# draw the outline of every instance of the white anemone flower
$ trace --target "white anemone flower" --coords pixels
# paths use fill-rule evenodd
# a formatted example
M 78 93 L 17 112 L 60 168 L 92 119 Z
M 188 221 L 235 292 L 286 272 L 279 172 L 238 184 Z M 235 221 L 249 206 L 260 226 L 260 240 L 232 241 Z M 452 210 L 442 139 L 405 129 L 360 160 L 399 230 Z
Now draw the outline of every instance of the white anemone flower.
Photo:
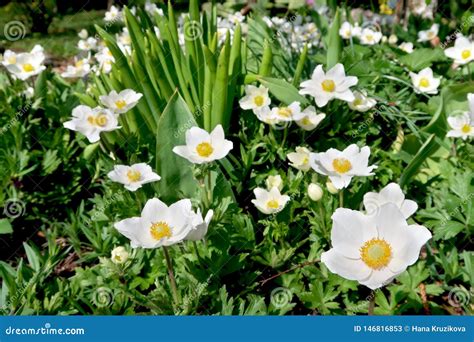
M 303 130 L 310 131 L 316 128 L 320 123 L 326 116 L 326 114 L 324 113 L 317 114 L 316 109 L 314 106 L 310 106 L 301 112 L 302 119 L 296 121 L 297 125 L 303 129 Z
M 305 147 L 299 146 L 300 147 L 296 147 L 295 152 L 292 152 L 287 155 L 287 157 L 290 161 L 290 165 L 302 171 L 307 171 L 311 168 L 310 161 L 310 154 L 311 154 L 310 150 Z
M 105 132 L 112 131 L 119 128 L 117 118 L 115 114 L 109 110 L 99 107 L 94 108 L 84 105 L 79 105 L 72 110 L 72 120 L 68 121 L 63 124 L 65 128 L 80 132 L 86 136 L 90 143 L 94 143 L 100 140 L 100 133 Z
M 2 62 L 1 60 L 2 65 L 6 67 L 9 65 L 11 65 L 16 63 L 16 59 L 18 54 L 10 50 L 6 50 L 3 55 L 2 58 Z
M 254 193 L 256 198 L 251 201 L 256 207 L 259 211 L 265 214 L 274 214 L 280 212 L 285 207 L 287 203 L 290 199 L 290 197 L 286 195 L 282 195 L 277 187 L 274 187 L 268 191 L 262 188 L 258 188 L 254 189 Z
M 390 183 L 382 189 L 379 193 L 375 192 L 369 192 L 364 195 L 363 201 L 364 205 L 367 215 L 372 216 L 378 214 L 377 213 L 384 204 L 391 203 L 395 204 L 398 207 L 405 219 L 407 219 L 416 212 L 418 206 L 415 201 L 405 199 L 405 195 L 400 187 L 397 183 Z
M 117 7 L 112 5 L 109 10 L 105 13 L 105 18 L 103 19 L 107 22 L 115 22 L 122 21 L 123 19 L 123 14 L 121 10 Z
M 474 43 L 467 38 L 462 36 L 457 38 L 455 42 L 453 47 L 447 48 L 445 51 L 445 55 L 450 58 L 454 59 L 454 63 L 461 65 L 466 64 L 474 60 Z
M 377 104 L 376 100 L 368 97 L 365 91 L 354 91 L 354 95 L 355 97 L 354 101 L 348 103 L 349 107 L 353 110 L 355 110 L 361 112 L 365 112 L 372 108 Z
M 126 89 L 118 93 L 113 89 L 108 95 L 103 95 L 99 97 L 100 102 L 105 106 L 117 114 L 121 114 L 127 112 L 134 107 L 135 107 L 143 95 L 140 93 L 138 93 L 131 89 Z
M 459 137 L 465 140 L 470 137 L 474 137 L 474 116 L 473 112 L 465 112 L 460 115 L 453 116 L 449 116 L 447 119 L 449 125 L 451 129 L 447 132 L 447 137 Z M 474 96 L 474 93 L 469 95 Z
M 116 223 L 114 226 L 121 234 L 130 239 L 132 248 L 157 248 L 163 246 L 169 246 L 180 242 L 184 240 L 192 228 L 189 221 L 192 209 L 190 199 L 185 199 L 181 200 L 169 206 L 156 198 L 148 200 L 142 211 L 141 216 L 126 219 Z
M 367 216 L 358 211 L 342 208 L 338 208 L 332 216 L 333 224 L 331 234 L 332 249 L 321 254 L 321 260 L 331 272 L 335 273 L 344 278 L 351 280 L 355 280 L 371 289 L 376 289 L 388 284 L 397 276 L 406 270 L 408 266 L 412 265 L 418 260 L 421 248 L 432 236 L 430 232 L 426 227 L 419 225 L 409 225 L 397 205 L 390 202 L 381 206 L 376 216 Z
M 354 26 L 350 23 L 346 21 L 341 26 L 339 30 L 339 35 L 344 39 L 349 39 L 355 37 L 359 37 L 361 33 L 361 29 L 356 23 Z
M 241 108 L 245 110 L 250 110 L 257 111 L 269 106 L 271 104 L 271 100 L 268 93 L 268 89 L 262 85 L 258 87 L 251 85 L 247 85 L 245 88 L 245 95 L 239 102 Z
M 412 83 L 415 89 L 415 92 L 419 93 L 434 94 L 438 94 L 438 88 L 440 84 L 440 78 L 434 78 L 432 69 L 428 67 L 417 73 L 410 72 L 410 76 L 412 80 Z
M 430 29 L 418 32 L 418 42 L 423 42 L 430 41 L 435 38 L 437 37 L 439 30 L 439 25 L 437 24 L 433 24 Z
M 123 184 L 127 190 L 131 191 L 135 191 L 140 188 L 145 184 L 161 180 L 161 177 L 153 171 L 151 167 L 145 163 L 138 163 L 130 166 L 124 165 L 115 165 L 113 170 L 109 172 L 107 176 L 113 181 Z
M 196 213 L 191 212 L 191 216 L 190 223 L 191 228 L 189 232 L 185 238 L 185 240 L 196 241 L 203 239 L 207 233 L 209 225 L 214 213 L 213 210 L 209 210 L 204 218 L 203 217 L 199 208 Z
M 78 49 L 85 51 L 89 51 L 97 49 L 98 42 L 97 39 L 93 38 L 94 37 L 90 37 L 86 39 L 82 39 L 78 41 Z
M 111 52 L 107 47 L 103 47 L 99 52 L 95 54 L 95 59 L 99 62 L 98 69 L 98 73 L 102 72 L 107 73 L 111 72 L 112 66 L 115 62 L 115 58 L 113 56 Z
M 223 127 L 221 125 L 217 125 L 211 133 L 208 132 L 198 127 L 192 127 L 186 131 L 186 145 L 176 146 L 173 148 L 173 152 L 191 162 L 191 163 L 200 164 L 206 163 L 221 159 L 225 157 L 233 147 L 233 143 L 230 141 L 225 139 Z
M 291 105 L 286 106 L 276 107 L 272 108 L 271 113 L 273 118 L 278 122 L 289 122 L 302 119 L 301 106 L 299 102 L 295 101 L 290 104 Z
M 342 151 L 333 148 L 321 153 L 310 153 L 310 164 L 313 169 L 320 174 L 327 175 L 333 184 L 338 189 L 342 189 L 348 186 L 354 176 L 370 176 L 374 174 L 372 171 L 377 167 L 376 165 L 368 166 L 368 161 L 370 154 L 370 148 L 366 146 L 360 149 L 357 145 L 353 144 Z
M 373 30 L 370 28 L 364 28 L 361 33 L 360 38 L 360 40 L 361 44 L 366 45 L 374 45 L 379 43 L 382 38 L 382 33 L 378 31 Z
M 84 77 L 89 74 L 91 68 L 89 63 L 89 59 L 86 58 L 82 59 L 76 60 L 74 65 L 68 65 L 65 72 L 64 72 L 60 75 L 64 78 L 80 78 Z
M 14 55 L 10 53 L 8 55 L 9 62 L 15 61 L 7 65 L 4 64 L 9 72 L 13 74 L 17 78 L 21 80 L 25 80 L 42 72 L 46 68 L 43 64 L 45 57 L 42 46 L 36 45 L 30 53 L 22 53 Z
M 271 190 L 271 188 L 276 187 L 279 191 L 280 189 L 280 192 L 283 187 L 283 183 L 282 179 L 280 175 L 271 175 L 269 176 L 268 176 L 265 182 L 266 185 L 268 190 Z
M 414 51 L 413 47 L 413 43 L 409 42 L 402 42 L 398 47 L 398 48 L 407 53 L 410 54 Z
M 78 37 L 83 40 L 87 39 L 89 35 L 87 30 L 86 29 L 82 29 L 78 34 Z
M 302 89 L 298 92 L 303 95 L 309 95 L 315 98 L 316 105 L 319 107 L 325 106 L 328 102 L 334 98 L 349 102 L 354 101 L 354 96 L 349 87 L 356 85 L 358 81 L 358 78 L 353 76 L 346 76 L 343 64 L 338 63 L 326 73 L 323 70 L 322 65 L 318 65 L 315 69 L 310 80 L 303 81 L 300 85 Z

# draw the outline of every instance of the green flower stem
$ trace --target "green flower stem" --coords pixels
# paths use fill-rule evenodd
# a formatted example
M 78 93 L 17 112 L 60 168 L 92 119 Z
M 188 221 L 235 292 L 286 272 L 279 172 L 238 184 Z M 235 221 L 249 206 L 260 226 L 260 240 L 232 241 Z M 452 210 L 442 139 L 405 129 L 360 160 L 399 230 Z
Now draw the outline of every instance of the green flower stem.
M 370 295 L 368 310 L 368 315 L 374 315 L 375 301 L 375 291 L 372 291 Z
M 177 289 L 176 282 L 170 257 L 166 246 L 163 246 L 163 250 L 168 270 L 168 275 L 169 275 L 172 292 L 174 301 L 176 307 L 179 307 L 179 298 Z
M 343 208 L 344 202 L 344 195 L 343 190 L 342 188 L 339 192 L 339 207 L 342 208 Z

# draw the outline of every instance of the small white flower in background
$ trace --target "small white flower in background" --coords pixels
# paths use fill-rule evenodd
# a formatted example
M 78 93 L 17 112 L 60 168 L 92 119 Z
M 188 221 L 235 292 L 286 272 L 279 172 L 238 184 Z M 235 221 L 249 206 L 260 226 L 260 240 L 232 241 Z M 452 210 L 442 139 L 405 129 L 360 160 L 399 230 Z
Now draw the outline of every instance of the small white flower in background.
M 147 201 L 141 213 L 141 217 L 134 217 L 117 222 L 114 226 L 121 234 L 130 239 L 132 248 L 157 248 L 163 246 L 169 246 L 183 241 L 193 228 L 189 221 L 192 216 L 191 200 L 187 199 L 183 199 L 169 206 L 156 198 Z
M 418 42 L 423 42 L 430 41 L 438 36 L 439 26 L 438 24 L 433 24 L 429 30 L 426 30 L 418 32 Z
M 80 78 L 84 77 L 89 74 L 89 73 L 91 69 L 88 58 L 86 58 L 82 59 L 76 60 L 74 65 L 68 65 L 65 72 L 64 72 L 60 75 L 64 78 Z
M 209 210 L 204 219 L 199 208 L 196 213 L 192 212 L 191 213 L 190 225 L 192 229 L 191 228 L 189 232 L 185 238 L 185 240 L 196 241 L 203 239 L 207 233 L 209 225 L 214 213 L 213 210 Z
M 315 69 L 310 80 L 303 81 L 300 85 L 302 89 L 298 92 L 303 95 L 309 95 L 315 98 L 316 105 L 319 107 L 325 106 L 328 102 L 334 98 L 349 102 L 354 101 L 354 96 L 349 87 L 356 85 L 358 81 L 357 77 L 351 76 L 346 76 L 343 64 L 338 63 L 326 73 L 323 70 L 322 65 L 318 65 Z
M 375 31 L 369 28 L 364 28 L 361 33 L 360 38 L 360 40 L 361 44 L 366 45 L 374 45 L 379 43 L 382 38 L 382 33 L 378 31 Z
M 337 194 L 339 191 L 329 179 L 326 183 L 326 187 L 328 191 L 332 194 Z
M 127 250 L 122 246 L 121 246 L 114 248 L 111 253 L 111 261 L 116 264 L 121 264 L 125 263 L 128 259 L 129 258 L 129 254 Z
M 361 33 L 361 29 L 357 24 L 354 26 L 350 24 L 350 23 L 346 21 L 341 26 L 339 30 L 339 35 L 344 39 L 349 39 L 355 37 L 359 37 Z
M 440 78 L 434 78 L 432 69 L 428 67 L 419 72 L 418 74 L 410 72 L 410 76 L 412 80 L 412 83 L 415 89 L 415 92 L 419 93 L 434 94 L 438 94 L 438 88 L 440 84 Z
M 354 101 L 348 103 L 348 106 L 353 110 L 355 110 L 361 112 L 365 112 L 372 108 L 377 104 L 376 100 L 368 97 L 365 91 L 354 91 L 354 93 L 353 93 L 355 97 Z
M 112 5 L 109 10 L 105 14 L 105 18 L 103 19 L 107 22 L 111 22 L 122 21 L 123 19 L 123 15 L 122 11 L 118 8 Z
M 99 97 L 100 102 L 106 107 L 113 111 L 114 113 L 119 114 L 125 113 L 137 105 L 138 101 L 140 100 L 143 95 L 140 93 L 138 93 L 131 89 L 126 89 L 118 93 L 113 89 L 108 95 L 103 95 Z
M 161 16 L 165 15 L 164 14 L 162 9 L 158 8 L 158 6 L 154 3 L 152 3 L 148 0 L 147 0 L 144 6 L 145 11 L 148 13 L 152 15 L 158 14 Z
M 127 190 L 134 191 L 142 187 L 142 185 L 160 180 L 162 178 L 154 172 L 150 166 L 144 163 L 138 163 L 130 166 L 122 165 L 115 165 L 113 170 L 109 172 L 107 176 L 113 181 L 123 184 Z
M 251 85 L 247 85 L 245 88 L 245 95 L 239 102 L 241 108 L 245 110 L 249 110 L 258 111 L 264 108 L 269 106 L 271 104 L 271 100 L 268 93 L 268 89 L 262 85 L 258 87 Z
M 314 106 L 310 106 L 301 112 L 302 119 L 296 121 L 297 125 L 303 129 L 303 130 L 310 131 L 316 128 L 319 124 L 326 116 L 326 114 L 324 113 L 317 114 L 316 109 Z
M 271 188 L 276 187 L 280 192 L 283 187 L 283 183 L 282 179 L 280 175 L 274 175 L 276 176 L 271 175 L 269 176 L 268 176 L 265 182 L 268 190 L 271 190 Z
M 25 53 L 15 54 L 11 52 L 4 52 L 7 56 L 3 64 L 7 69 L 11 73 L 17 78 L 21 80 L 25 80 L 42 72 L 46 68 L 43 64 L 45 57 L 43 48 L 39 45 L 35 45 L 35 46 L 30 53 Z
M 449 125 L 451 129 L 447 132 L 447 137 L 459 137 L 465 140 L 469 137 L 474 137 L 474 112 L 471 108 L 471 112 L 465 112 L 460 115 L 453 116 L 449 116 L 447 119 Z M 468 96 L 471 106 L 474 107 L 474 94 L 469 94 Z
M 474 43 L 467 38 L 461 36 L 456 39 L 454 46 L 446 49 L 445 51 L 445 55 L 450 58 L 454 59 L 454 63 L 461 65 L 466 64 L 474 60 Z
M 406 53 L 410 54 L 414 51 L 413 47 L 413 43 L 409 42 L 404 42 L 399 45 L 399 49 L 406 52 Z
M 311 167 L 317 172 L 323 175 L 327 175 L 333 184 L 338 189 L 342 189 L 348 186 L 354 176 L 369 176 L 374 174 L 372 171 L 377 167 L 376 165 L 368 166 L 368 159 L 370 155 L 370 149 L 367 145 L 361 149 L 356 145 L 352 144 L 342 151 L 333 148 L 321 153 L 311 153 L 310 158 Z
M 319 201 L 322 197 L 323 195 L 323 191 L 321 187 L 318 184 L 312 183 L 308 186 L 308 194 L 311 200 L 315 201 Z
M 272 110 L 268 106 L 262 108 L 258 110 L 253 110 L 254 113 L 258 119 L 259 120 L 265 123 L 270 125 L 274 125 L 278 123 L 280 121 L 272 114 Z
M 23 93 L 27 99 L 30 99 L 34 97 L 34 88 L 32 87 L 27 87 L 27 88 Z
M 392 45 L 394 45 L 398 42 L 398 38 L 395 34 L 391 34 L 388 39 L 388 43 Z
M 17 55 L 16 53 L 10 50 L 6 50 L 3 55 L 2 58 L 1 62 L 3 66 L 7 67 L 8 65 L 15 64 Z
M 418 206 L 415 201 L 405 199 L 405 195 L 400 187 L 397 183 L 390 183 L 382 189 L 379 193 L 375 192 L 369 192 L 364 195 L 363 201 L 366 212 L 368 216 L 376 215 L 378 211 L 384 204 L 391 203 L 395 204 L 403 215 L 406 220 L 417 211 Z
M 376 289 L 386 285 L 418 260 L 421 248 L 432 236 L 430 232 L 426 227 L 419 225 L 409 225 L 397 205 L 390 202 L 381 206 L 376 215 L 372 216 L 367 216 L 358 211 L 342 208 L 338 208 L 332 216 L 333 224 L 331 234 L 332 249 L 321 254 L 321 260 L 331 272 L 335 273 L 344 278 L 351 280 L 355 280 L 371 289 Z
M 85 51 L 89 51 L 97 49 L 98 42 L 97 39 L 93 38 L 94 37 L 89 37 L 89 38 L 81 40 L 78 41 L 78 49 Z
M 102 72 L 107 73 L 111 71 L 113 63 L 115 63 L 115 59 L 110 51 L 107 47 L 102 47 L 99 52 L 94 55 L 96 56 L 94 56 L 99 63 L 98 69 L 98 73 Z
M 86 29 L 82 29 L 78 34 L 78 37 L 83 40 L 87 39 L 89 35 L 88 34 L 88 33 Z
M 256 198 L 251 201 L 256 207 L 259 211 L 265 214 L 274 214 L 280 212 L 285 207 L 287 203 L 290 199 L 290 197 L 286 195 L 282 195 L 279 190 L 275 187 L 274 187 L 268 191 L 262 188 L 258 188 L 254 189 L 254 193 Z
M 305 147 L 296 147 L 295 152 L 292 152 L 287 155 L 287 157 L 290 161 L 290 165 L 300 170 L 304 171 L 308 171 L 310 168 L 310 150 Z
M 65 122 L 64 127 L 81 133 L 86 136 L 89 142 L 93 143 L 99 141 L 101 132 L 105 132 L 112 131 L 119 128 L 117 118 L 115 114 L 109 110 L 99 107 L 93 108 L 83 105 L 79 105 L 72 110 L 72 120 Z
M 272 118 L 273 118 L 279 122 L 288 122 L 302 119 L 302 115 L 301 110 L 300 103 L 295 101 L 288 106 L 275 107 L 271 109 L 272 114 Z
M 186 159 L 192 163 L 201 164 L 210 162 L 224 158 L 233 147 L 233 143 L 230 141 L 225 139 L 223 127 L 221 125 L 217 125 L 211 133 L 208 132 L 198 127 L 192 127 L 186 131 L 186 145 L 176 146 L 172 149 L 174 153 Z
M 127 45 L 127 46 L 132 44 L 131 38 L 129 32 L 127 28 L 125 27 L 120 34 L 117 34 L 117 41 L 118 43 L 123 45 Z

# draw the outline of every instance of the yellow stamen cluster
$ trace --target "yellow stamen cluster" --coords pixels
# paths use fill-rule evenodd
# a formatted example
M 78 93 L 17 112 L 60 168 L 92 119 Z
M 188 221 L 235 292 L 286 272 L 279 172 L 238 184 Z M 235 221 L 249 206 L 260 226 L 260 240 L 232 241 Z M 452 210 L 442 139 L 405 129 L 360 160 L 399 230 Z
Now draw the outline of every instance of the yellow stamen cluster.
M 466 49 L 467 50 L 463 50 L 461 54 L 462 58 L 465 59 L 469 59 L 467 58 L 471 57 L 471 51 Z
M 334 92 L 335 88 L 335 82 L 332 80 L 324 80 L 321 84 L 323 90 L 327 92 Z
M 278 109 L 278 115 L 283 117 L 287 118 L 291 117 L 292 113 L 291 109 L 290 109 L 287 107 L 283 107 Z
M 348 159 L 344 158 L 335 158 L 332 163 L 334 170 L 340 174 L 342 174 L 346 173 L 352 169 L 352 165 L 350 161 Z
M 26 72 L 30 72 L 34 71 L 34 67 L 31 64 L 27 63 L 23 65 L 23 70 Z
M 123 109 L 127 104 L 124 100 L 119 100 L 115 102 L 116 107 L 119 109 Z
M 127 173 L 127 178 L 128 178 L 130 182 L 136 182 L 140 180 L 141 178 L 141 173 L 139 171 L 131 169 Z
M 165 222 L 164 221 L 160 221 L 160 222 L 153 223 L 150 228 L 150 233 L 153 239 L 157 240 L 158 241 L 164 238 L 170 238 L 172 235 L 170 226 Z
M 461 130 L 462 132 L 467 134 L 470 133 L 471 129 L 472 131 L 472 127 L 468 124 L 466 124 L 462 126 Z
M 425 88 L 429 87 L 430 83 L 428 79 L 423 77 L 423 78 L 420 79 L 419 83 L 419 87 L 423 87 Z
M 88 116 L 87 121 L 92 125 L 103 127 L 107 125 L 108 121 L 108 120 L 107 116 L 103 114 L 98 114 L 100 115 L 94 116 L 92 115 Z
M 267 202 L 267 207 L 272 209 L 276 209 L 280 206 L 279 205 L 278 201 L 277 201 L 273 199 Z
M 213 153 L 214 149 L 210 143 L 206 142 L 201 142 L 203 143 L 198 144 L 196 148 L 196 151 L 199 156 L 204 157 L 208 157 Z
M 260 95 L 258 95 L 254 97 L 254 102 L 256 106 L 261 107 L 263 105 L 264 101 L 264 97 Z
M 387 266 L 391 259 L 392 255 L 392 250 L 390 245 L 383 239 L 374 238 L 366 242 L 360 249 L 360 255 L 362 260 L 366 265 L 375 270 L 379 270 Z

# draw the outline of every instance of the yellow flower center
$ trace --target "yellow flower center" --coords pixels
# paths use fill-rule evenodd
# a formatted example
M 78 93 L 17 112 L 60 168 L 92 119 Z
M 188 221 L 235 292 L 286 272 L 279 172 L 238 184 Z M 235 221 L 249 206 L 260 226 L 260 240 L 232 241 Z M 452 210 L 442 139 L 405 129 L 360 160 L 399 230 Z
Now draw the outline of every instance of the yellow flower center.
M 82 67 L 84 63 L 83 60 L 80 60 L 75 63 L 76 68 L 80 68 Z
M 273 200 L 268 201 L 267 203 L 267 207 L 273 209 L 277 209 L 279 206 L 279 204 L 277 200 L 271 199 Z
M 431 39 L 432 38 L 435 36 L 434 32 L 430 31 L 427 33 L 427 37 Z
M 259 107 L 263 105 L 264 101 L 264 97 L 260 95 L 258 95 L 254 97 L 254 101 L 255 105 Z
M 419 84 L 420 87 L 425 87 L 423 88 L 429 87 L 430 83 L 428 79 L 423 77 L 423 78 L 420 79 Z
M 348 37 L 352 36 L 351 35 L 351 30 L 347 29 L 345 32 L 345 35 Z
M 16 62 L 16 57 L 14 56 L 10 56 L 12 57 L 9 57 L 7 61 L 8 61 L 9 64 L 15 64 Z
M 169 238 L 172 236 L 170 227 L 166 222 L 162 221 L 155 223 L 153 223 L 150 228 L 150 233 L 153 239 L 157 240 L 158 241 L 164 238 Z
M 348 159 L 344 158 L 337 158 L 333 160 L 332 164 L 335 171 L 341 174 L 342 174 L 346 173 L 352 169 L 352 165 L 350 161 Z
M 119 263 L 120 262 L 122 261 L 122 257 L 119 255 L 115 255 L 114 259 L 115 257 L 115 261 L 116 259 Z
M 335 88 L 335 82 L 332 80 L 324 80 L 322 83 L 322 87 L 324 91 L 329 92 L 334 92 Z
M 301 121 L 302 124 L 306 126 L 312 125 L 311 124 L 311 122 L 308 116 L 305 116 Z
M 353 105 L 356 106 L 360 106 L 363 102 L 361 98 L 357 98 L 353 101 Z
M 466 49 L 467 50 L 463 50 L 461 54 L 462 58 L 464 59 L 468 59 L 471 55 L 471 51 Z
M 204 142 L 197 145 L 196 150 L 197 154 L 202 157 L 208 157 L 212 154 L 214 150 L 211 144 L 207 142 Z
M 34 67 L 31 64 L 27 63 L 23 65 L 23 70 L 26 72 L 30 72 L 34 71 Z
M 375 270 L 379 270 L 388 265 L 390 261 L 392 254 L 392 250 L 390 245 L 383 239 L 374 238 L 368 241 L 360 248 L 360 252 L 361 258 L 364 263 L 371 268 Z
M 291 117 L 292 113 L 291 109 L 290 109 L 287 107 L 281 107 L 283 108 L 279 108 L 278 113 L 280 116 L 288 118 L 289 117 Z
M 465 124 L 461 129 L 462 132 L 467 134 L 468 132 L 469 134 L 472 128 L 469 124 Z
M 96 116 L 95 117 L 91 115 L 92 116 L 88 116 L 87 121 L 92 125 L 94 125 L 102 127 L 106 126 L 108 122 L 108 120 L 107 116 L 103 114 L 100 114 Z
M 373 41 L 373 35 L 371 34 L 367 34 L 366 36 L 366 40 L 370 42 Z
M 139 171 L 131 169 L 127 173 L 127 178 L 128 178 L 130 182 L 136 182 L 140 180 L 141 178 L 141 173 Z
M 119 109 L 123 109 L 127 104 L 124 100 L 119 100 L 115 102 L 116 107 Z

